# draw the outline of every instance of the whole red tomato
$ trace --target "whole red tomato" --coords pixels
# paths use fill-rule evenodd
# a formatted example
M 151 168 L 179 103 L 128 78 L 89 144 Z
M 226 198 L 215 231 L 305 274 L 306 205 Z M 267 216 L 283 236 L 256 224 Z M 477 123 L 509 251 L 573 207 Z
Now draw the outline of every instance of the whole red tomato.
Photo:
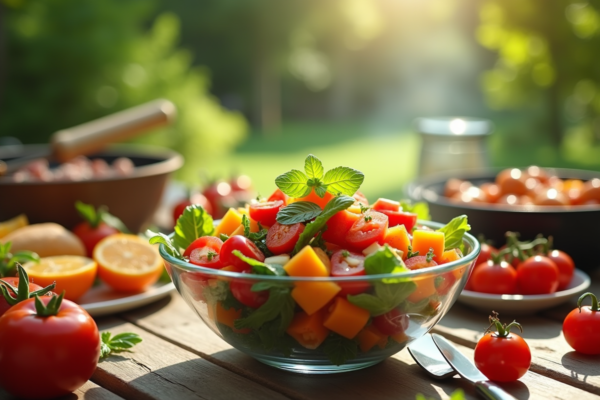
M 79 224 L 73 229 L 73 233 L 82 241 L 86 249 L 87 256 L 92 257 L 94 248 L 98 242 L 108 236 L 119 233 L 119 230 L 110 226 L 103 222 L 100 222 L 96 227 L 92 227 L 87 221 Z
M 501 324 L 497 317 L 497 313 L 490 317 L 490 321 L 496 328 L 498 332 L 488 332 L 480 339 L 475 348 L 474 359 L 476 367 L 490 380 L 502 382 L 509 382 L 517 380 L 527 372 L 531 363 L 531 354 L 530 349 L 526 342 L 518 335 L 510 332 L 510 329 L 515 326 L 522 330 L 521 325 L 514 321 L 508 325 Z
M 595 355 L 600 354 L 600 309 L 597 298 L 594 294 L 588 292 L 582 295 L 578 301 L 578 307 L 568 314 L 563 323 L 563 333 L 567 342 L 572 348 L 578 352 L 586 354 Z M 591 306 L 582 306 L 583 300 L 589 296 L 592 302 Z
M 566 253 L 560 250 L 552 250 L 546 256 L 555 263 L 559 270 L 559 284 L 557 290 L 565 290 L 571 281 L 574 274 L 575 266 L 573 261 L 571 257 Z
M 556 292 L 559 284 L 559 269 L 553 261 L 547 257 L 537 255 L 527 259 L 518 265 L 517 272 L 517 281 L 519 289 L 522 294 L 532 295 L 537 294 L 548 294 Z
M 483 293 L 498 294 L 515 294 L 517 291 L 517 271 L 507 262 L 492 258 L 484 263 L 477 265 L 474 270 L 470 278 L 472 290 Z
M 65 395 L 77 389 L 89 379 L 95 370 L 100 354 L 100 337 L 96 324 L 86 311 L 73 302 L 54 296 L 26 300 L 12 307 L 0 319 L 0 386 L 15 396 L 30 399 L 46 399 Z M 46 307 L 50 315 L 42 316 Z M 36 301 L 40 302 L 36 308 Z

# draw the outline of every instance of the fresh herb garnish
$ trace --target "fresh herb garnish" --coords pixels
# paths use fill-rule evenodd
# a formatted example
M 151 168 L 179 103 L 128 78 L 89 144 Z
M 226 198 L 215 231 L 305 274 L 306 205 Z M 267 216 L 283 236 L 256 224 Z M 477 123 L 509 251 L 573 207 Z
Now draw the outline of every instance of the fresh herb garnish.
M 370 206 L 367 206 L 363 205 L 360 201 L 358 204 L 359 204 L 360 210 L 363 215 L 365 213 L 372 208 L 368 207 Z
M 107 206 L 101 206 L 96 209 L 93 205 L 84 203 L 76 200 L 75 207 L 80 216 L 93 228 L 96 228 L 103 222 L 123 233 L 130 233 L 130 232 L 124 223 L 117 217 L 109 213 Z
M 181 254 L 178 249 L 174 246 L 172 240 L 166 235 L 162 233 L 158 232 L 154 232 L 150 230 L 146 230 L 146 235 L 150 236 L 149 243 L 154 244 L 163 244 L 167 253 L 173 257 L 178 258 L 176 259 L 185 260 Z
M 417 214 L 417 218 L 421 220 L 431 220 L 429 212 L 428 204 L 425 202 L 420 202 L 412 203 L 407 200 L 400 201 L 401 210 L 405 212 L 409 212 Z
M 242 224 L 244 228 L 244 236 L 254 243 L 261 251 L 265 257 L 269 257 L 274 254 L 267 248 L 266 242 L 266 238 L 269 230 L 263 228 L 259 221 L 258 223 L 259 231 L 257 232 L 250 232 L 250 223 L 248 218 L 244 213 L 242 216 Z
M 16 267 L 17 263 L 22 263 L 30 261 L 34 262 L 39 263 L 40 259 L 37 253 L 32 252 L 27 250 L 19 251 L 13 254 L 10 251 L 12 244 L 11 242 L 7 242 L 3 244 L 0 242 L 0 278 L 13 275 Z
M 285 271 L 281 265 L 277 264 L 267 264 L 246 256 L 242 254 L 239 250 L 235 250 L 231 253 L 248 264 L 252 267 L 252 272 L 256 274 L 265 275 L 270 275 L 283 276 L 287 275 Z
M 336 195 L 341 194 L 351 196 L 357 191 L 364 180 L 364 174 L 361 172 L 348 167 L 337 167 L 324 173 L 324 169 L 320 160 L 313 155 L 309 155 L 305 161 L 304 172 L 294 169 L 277 177 L 275 181 L 278 188 L 284 193 L 291 197 L 302 197 L 307 196 L 313 188 L 319 197 L 324 197 L 326 192 Z
M 322 345 L 323 351 L 325 354 L 334 365 L 340 365 L 344 364 L 349 360 L 356 358 L 358 354 L 358 345 L 354 340 L 348 339 L 338 334 L 332 333 L 324 342 Z
M 450 222 L 443 227 L 437 230 L 444 233 L 445 237 L 445 241 L 444 250 L 448 250 L 458 248 L 464 253 L 463 238 L 464 234 L 471 229 L 470 225 L 468 224 L 467 215 L 462 215 L 452 219 Z
M 277 215 L 277 222 L 284 225 L 290 225 L 311 220 L 322 213 L 322 209 L 315 203 L 307 201 L 298 201 L 281 208 Z
M 335 197 L 329 201 L 319 216 L 315 220 L 308 224 L 306 226 L 304 230 L 300 235 L 292 254 L 295 254 L 300 251 L 303 247 L 310 243 L 311 239 L 322 229 L 330 218 L 338 212 L 346 209 L 354 203 L 354 198 L 349 196 L 342 195 Z
M 372 216 L 368 215 L 365 215 L 364 218 L 365 222 L 370 222 L 372 220 Z
M 214 231 L 213 222 L 213 218 L 206 212 L 202 206 L 198 205 L 191 205 L 186 207 L 181 217 L 180 216 L 174 229 L 176 234 L 173 237 L 173 242 L 179 249 L 186 249 L 193 241 L 202 236 L 212 235 Z
M 366 293 L 362 293 L 357 295 L 348 295 L 347 300 L 353 304 L 369 311 L 372 316 L 376 316 L 384 314 L 399 306 L 417 287 L 415 283 L 411 281 L 406 281 L 398 283 L 386 283 L 382 281 L 373 283 L 374 289 L 374 295 Z
M 127 351 L 138 343 L 142 342 L 142 338 L 137 334 L 128 332 L 119 334 L 112 336 L 110 332 L 103 332 L 101 335 L 101 348 L 100 359 L 105 358 L 114 353 L 118 352 Z
M 345 250 L 342 250 L 342 251 L 341 255 L 345 258 L 350 256 L 350 255 L 349 251 Z
M 412 245 L 408 245 L 408 248 L 407 259 L 412 258 L 418 256 L 420 252 L 419 251 L 413 252 L 413 248 Z
M 278 287 L 274 285 L 269 290 L 269 297 L 265 303 L 246 317 L 238 319 L 234 323 L 236 329 L 250 328 L 253 329 L 260 329 L 262 325 L 277 318 L 281 318 L 278 329 L 281 335 L 287 329 L 293 318 L 294 314 L 295 302 L 291 295 L 291 288 L 279 285 Z M 252 290 L 255 291 L 255 285 L 253 285 Z
M 390 247 L 386 244 L 381 248 L 364 259 L 364 267 L 366 275 L 386 274 L 404 272 L 408 270 L 402 261 Z

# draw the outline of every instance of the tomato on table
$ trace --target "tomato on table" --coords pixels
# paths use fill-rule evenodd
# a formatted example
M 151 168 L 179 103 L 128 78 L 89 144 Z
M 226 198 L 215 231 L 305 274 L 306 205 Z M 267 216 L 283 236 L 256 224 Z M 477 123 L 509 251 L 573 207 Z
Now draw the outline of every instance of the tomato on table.
M 100 337 L 96 324 L 86 311 L 73 302 L 55 297 L 40 297 L 40 303 L 36 310 L 36 299 L 28 299 L 12 307 L 0 319 L 0 386 L 13 395 L 24 398 L 54 398 L 73 392 L 89 380 L 96 368 L 100 353 Z M 24 354 L 30 354 L 34 359 L 30 362 L 23 362 Z
M 224 242 L 219 253 L 221 261 L 224 266 L 232 266 L 236 272 L 247 271 L 251 269 L 251 266 L 233 254 L 232 254 L 234 250 L 239 250 L 244 256 L 255 259 L 262 262 L 265 258 L 264 255 L 252 241 L 245 237 L 240 235 L 234 235 Z
M 285 225 L 275 222 L 269 229 L 267 233 L 266 244 L 267 248 L 274 254 L 290 253 L 294 248 L 301 234 L 305 228 L 304 224 L 300 223 L 289 225 Z
M 241 303 L 252 308 L 258 308 L 264 304 L 269 298 L 269 293 L 267 290 L 259 291 L 252 291 L 252 285 L 256 283 L 256 281 L 249 280 L 238 278 L 231 280 L 229 284 L 232 295 Z
M 493 257 L 493 258 L 476 266 L 470 278 L 472 290 L 483 293 L 498 294 L 513 294 L 517 293 L 517 272 L 511 264 Z
M 356 220 L 346 235 L 345 239 L 347 244 L 356 250 L 363 250 L 373 243 L 382 243 L 388 226 L 388 219 L 386 215 L 376 211 L 370 211 L 360 215 L 360 219 Z
M 332 216 L 326 223 L 327 228 L 322 236 L 325 241 L 342 247 L 346 247 L 346 235 L 352 226 L 362 215 L 345 210 L 342 210 Z
M 474 356 L 475 365 L 485 376 L 491 380 L 501 382 L 509 382 L 517 380 L 527 372 L 531 364 L 531 352 L 527 343 L 518 335 L 510 332 L 511 328 L 517 327 L 522 331 L 522 326 L 515 321 L 507 325 L 501 324 L 495 312 L 490 318 L 491 325 L 496 327 L 497 332 L 487 332 L 479 341 L 476 346 Z
M 261 202 L 257 202 L 249 204 L 249 214 L 252 219 L 258 222 L 264 226 L 268 226 L 269 227 L 276 223 L 276 218 L 278 213 L 281 208 L 285 206 L 285 202 L 282 200 L 273 200 L 275 201 Z
M 517 282 L 521 293 L 529 295 L 540 294 L 548 294 L 556 292 L 559 284 L 559 269 L 553 261 L 547 257 L 538 255 L 529 258 L 518 265 L 517 272 Z
M 588 292 L 578 298 L 577 308 L 570 312 L 565 319 L 563 323 L 563 333 L 568 344 L 576 351 L 584 354 L 595 355 L 600 354 L 600 308 L 597 297 L 593 294 Z M 591 301 L 591 306 L 581 306 L 586 297 L 590 297 Z
M 336 277 L 362 276 L 366 274 L 364 267 L 365 255 L 345 250 L 339 250 L 331 255 L 331 276 Z M 345 297 L 348 295 L 354 295 L 365 292 L 370 286 L 369 282 L 361 281 L 351 282 L 338 283 L 341 289 L 338 295 Z
M 372 318 L 372 323 L 379 331 L 385 335 L 390 335 L 390 336 L 398 334 L 405 332 L 409 325 L 409 317 L 405 314 L 401 313 L 398 309 L 392 309 L 392 310 L 382 315 L 376 316 Z
M 185 251 L 183 255 L 189 258 L 189 262 L 193 264 L 205 267 L 218 269 L 223 267 L 220 256 L 220 252 L 223 244 L 223 241 L 219 238 L 211 236 L 203 236 L 193 241 Z

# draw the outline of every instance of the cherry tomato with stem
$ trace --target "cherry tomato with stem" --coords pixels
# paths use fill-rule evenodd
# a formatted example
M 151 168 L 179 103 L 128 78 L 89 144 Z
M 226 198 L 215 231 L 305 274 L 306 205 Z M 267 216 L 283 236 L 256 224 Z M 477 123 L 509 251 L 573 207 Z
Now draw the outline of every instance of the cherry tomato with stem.
M 527 295 L 544 294 L 548 294 L 556 292 L 559 284 L 559 270 L 555 263 L 550 258 L 540 255 L 536 255 L 527 259 L 518 265 L 517 272 L 517 282 L 520 292 Z
M 280 224 L 276 222 L 268 229 L 266 243 L 267 248 L 274 254 L 290 253 L 294 248 L 301 234 L 305 228 L 304 224 L 300 223 L 289 225 Z
M 600 354 L 600 306 L 597 298 L 594 294 L 587 292 L 580 296 L 576 308 L 568 314 L 563 323 L 563 333 L 568 344 L 576 351 L 584 354 L 595 355 Z M 586 297 L 590 297 L 591 301 L 591 306 L 581 306 Z
M 188 257 L 190 263 L 201 266 L 211 268 L 218 269 L 223 267 L 220 256 L 220 252 L 224 242 L 219 238 L 211 236 L 202 236 L 193 241 L 184 252 L 184 257 Z
M 382 315 L 377 316 L 373 317 L 372 322 L 375 327 L 382 333 L 386 335 L 394 335 L 399 334 L 405 332 L 409 325 L 409 317 L 405 314 L 401 313 L 398 309 L 392 309 L 392 310 Z
M 249 213 L 251 218 L 265 226 L 269 227 L 275 224 L 277 215 L 280 209 L 284 207 L 285 205 L 284 201 L 280 200 L 274 200 L 276 201 L 260 202 L 254 202 L 249 205 Z
M 331 276 L 336 277 L 361 276 L 367 275 L 364 266 L 365 255 L 345 250 L 338 250 L 331 255 Z M 341 289 L 338 295 L 344 297 L 348 295 L 354 295 L 365 292 L 370 286 L 369 282 L 360 281 L 355 282 L 340 282 L 339 285 Z
M 236 272 L 241 272 L 250 270 L 251 266 L 233 254 L 233 250 L 239 250 L 244 256 L 255 259 L 262 262 L 265 258 L 264 254 L 258 248 L 249 238 L 239 235 L 232 236 L 224 242 L 219 253 L 221 261 L 224 266 L 232 266 Z
M 507 325 L 502 325 L 497 317 L 497 313 L 490 317 L 491 326 L 483 337 L 478 342 L 475 349 L 474 357 L 475 365 L 485 376 L 491 380 L 501 382 L 509 382 L 514 381 L 522 377 L 529 370 L 531 363 L 531 352 L 527 343 L 518 335 L 510 332 L 511 328 L 516 327 L 522 331 L 522 326 L 515 321 Z M 490 328 L 494 326 L 498 332 L 491 332 Z
M 515 294 L 517 291 L 517 272 L 512 265 L 502 260 L 502 253 L 495 255 L 489 260 L 476 266 L 470 278 L 473 290 L 478 292 L 494 294 Z
M 250 280 L 237 278 L 232 280 L 231 280 L 229 284 L 232 294 L 238 301 L 246 306 L 253 308 L 258 308 L 264 304 L 269 298 L 269 292 L 265 290 L 259 291 L 252 291 L 252 286 L 257 282 Z
M 352 226 L 346 235 L 345 239 L 347 244 L 352 247 L 353 250 L 363 250 L 375 242 L 382 243 L 388 226 L 388 217 L 380 212 L 373 211 L 369 211 L 361 215 L 361 216 Z

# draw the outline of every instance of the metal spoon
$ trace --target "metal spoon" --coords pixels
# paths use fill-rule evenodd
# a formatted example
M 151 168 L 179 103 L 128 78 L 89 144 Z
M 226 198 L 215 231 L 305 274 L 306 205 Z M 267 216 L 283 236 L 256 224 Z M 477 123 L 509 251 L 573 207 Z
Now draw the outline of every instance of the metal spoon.
M 432 337 L 429 333 L 408 345 L 408 351 L 419 366 L 420 365 L 431 376 L 436 379 L 445 379 L 453 376 L 457 373 L 449 364 L 443 356 L 433 341 Z

